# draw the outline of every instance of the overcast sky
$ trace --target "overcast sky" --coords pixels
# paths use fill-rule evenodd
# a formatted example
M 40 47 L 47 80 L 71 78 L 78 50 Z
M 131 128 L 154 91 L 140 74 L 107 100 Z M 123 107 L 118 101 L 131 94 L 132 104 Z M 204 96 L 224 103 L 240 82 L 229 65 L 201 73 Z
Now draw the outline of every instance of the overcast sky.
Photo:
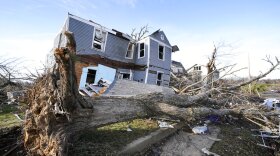
M 206 64 L 207 58 L 213 50 L 213 42 L 217 45 L 223 43 L 227 48 L 221 49 L 222 53 L 229 53 L 232 55 L 223 55 L 223 58 L 220 57 L 220 65 L 238 63 L 238 68 L 248 66 L 248 55 L 250 59 L 252 75 L 257 75 L 269 67 L 270 65 L 261 60 L 267 55 L 280 57 L 280 0 L 173 0 L 80 0 L 82 1 L 74 0 L 2 0 L 0 4 L 0 57 L 22 57 L 26 61 L 21 65 L 33 68 L 37 67 L 44 61 L 46 54 L 52 49 L 54 37 L 60 31 L 68 12 L 86 19 L 90 19 L 107 27 L 116 29 L 129 34 L 133 28 L 138 28 L 144 25 L 148 24 L 150 33 L 159 29 L 163 30 L 172 45 L 178 45 L 180 51 L 175 53 L 172 59 L 183 63 L 186 68 L 191 66 L 196 63 L 201 64 Z M 271 74 L 268 78 L 280 78 L 280 70 Z M 249 71 L 242 71 L 237 76 L 247 76 Z

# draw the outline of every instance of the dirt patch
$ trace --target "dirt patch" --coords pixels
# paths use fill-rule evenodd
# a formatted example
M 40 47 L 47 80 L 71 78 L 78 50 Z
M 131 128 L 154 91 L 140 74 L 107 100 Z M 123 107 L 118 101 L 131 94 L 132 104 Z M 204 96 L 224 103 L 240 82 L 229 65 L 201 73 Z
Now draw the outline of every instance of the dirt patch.
M 16 126 L 15 127 L 5 128 L 0 129 L 0 155 L 8 154 L 9 156 L 18 155 L 22 155 L 20 156 L 26 155 L 26 153 L 23 146 L 22 139 L 23 141 L 22 132 L 22 127 Z

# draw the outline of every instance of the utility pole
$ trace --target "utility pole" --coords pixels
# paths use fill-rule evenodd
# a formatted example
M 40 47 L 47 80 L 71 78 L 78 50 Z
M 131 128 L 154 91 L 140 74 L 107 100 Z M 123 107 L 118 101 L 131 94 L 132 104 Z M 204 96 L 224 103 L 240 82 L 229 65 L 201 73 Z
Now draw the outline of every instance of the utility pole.
M 248 51 L 248 70 L 249 74 L 248 72 L 249 76 L 249 82 L 251 80 L 251 76 L 250 67 L 250 55 Z M 249 85 L 249 93 L 251 96 L 251 82 Z

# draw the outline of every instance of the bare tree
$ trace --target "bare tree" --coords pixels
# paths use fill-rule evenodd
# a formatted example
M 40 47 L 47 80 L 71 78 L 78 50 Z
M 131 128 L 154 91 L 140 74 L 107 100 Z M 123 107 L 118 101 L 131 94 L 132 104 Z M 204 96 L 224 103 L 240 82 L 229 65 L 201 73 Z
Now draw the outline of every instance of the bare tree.
M 141 27 L 139 31 L 137 33 L 137 29 L 136 28 L 132 29 L 131 36 L 134 41 L 134 43 L 135 43 L 141 40 L 141 38 L 142 40 L 144 36 L 149 32 L 148 29 L 148 25 L 144 25 L 146 26 Z
M 0 88 L 4 87 L 8 85 L 13 85 L 15 80 L 18 80 L 20 76 L 20 71 L 19 64 L 21 63 L 21 59 L 19 58 L 5 58 L 2 57 L 1 61 L 0 59 L 0 76 L 2 83 L 0 87 Z

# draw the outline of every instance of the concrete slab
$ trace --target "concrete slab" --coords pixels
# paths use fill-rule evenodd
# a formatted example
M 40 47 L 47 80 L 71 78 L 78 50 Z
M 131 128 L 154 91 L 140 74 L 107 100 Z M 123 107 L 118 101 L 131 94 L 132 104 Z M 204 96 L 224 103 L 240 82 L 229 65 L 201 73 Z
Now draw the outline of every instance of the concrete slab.
M 138 153 L 138 152 L 142 153 L 150 147 L 151 145 L 156 143 L 167 137 L 177 131 L 177 130 L 182 128 L 185 124 L 186 123 L 179 123 L 175 125 L 174 126 L 173 124 L 174 128 L 161 128 L 158 130 L 154 132 L 153 132 L 146 136 L 138 139 L 127 145 L 119 154 L 120 155 L 131 155 L 134 153 Z
M 161 156 L 204 156 L 204 155 L 201 149 L 205 148 L 210 149 L 212 145 L 215 141 L 213 140 L 217 139 L 218 134 L 220 133 L 220 129 L 218 127 L 214 126 L 210 126 L 208 127 L 210 134 L 206 134 L 198 135 L 192 133 L 188 133 L 183 131 L 181 131 L 173 136 L 168 140 L 166 142 L 161 148 Z

